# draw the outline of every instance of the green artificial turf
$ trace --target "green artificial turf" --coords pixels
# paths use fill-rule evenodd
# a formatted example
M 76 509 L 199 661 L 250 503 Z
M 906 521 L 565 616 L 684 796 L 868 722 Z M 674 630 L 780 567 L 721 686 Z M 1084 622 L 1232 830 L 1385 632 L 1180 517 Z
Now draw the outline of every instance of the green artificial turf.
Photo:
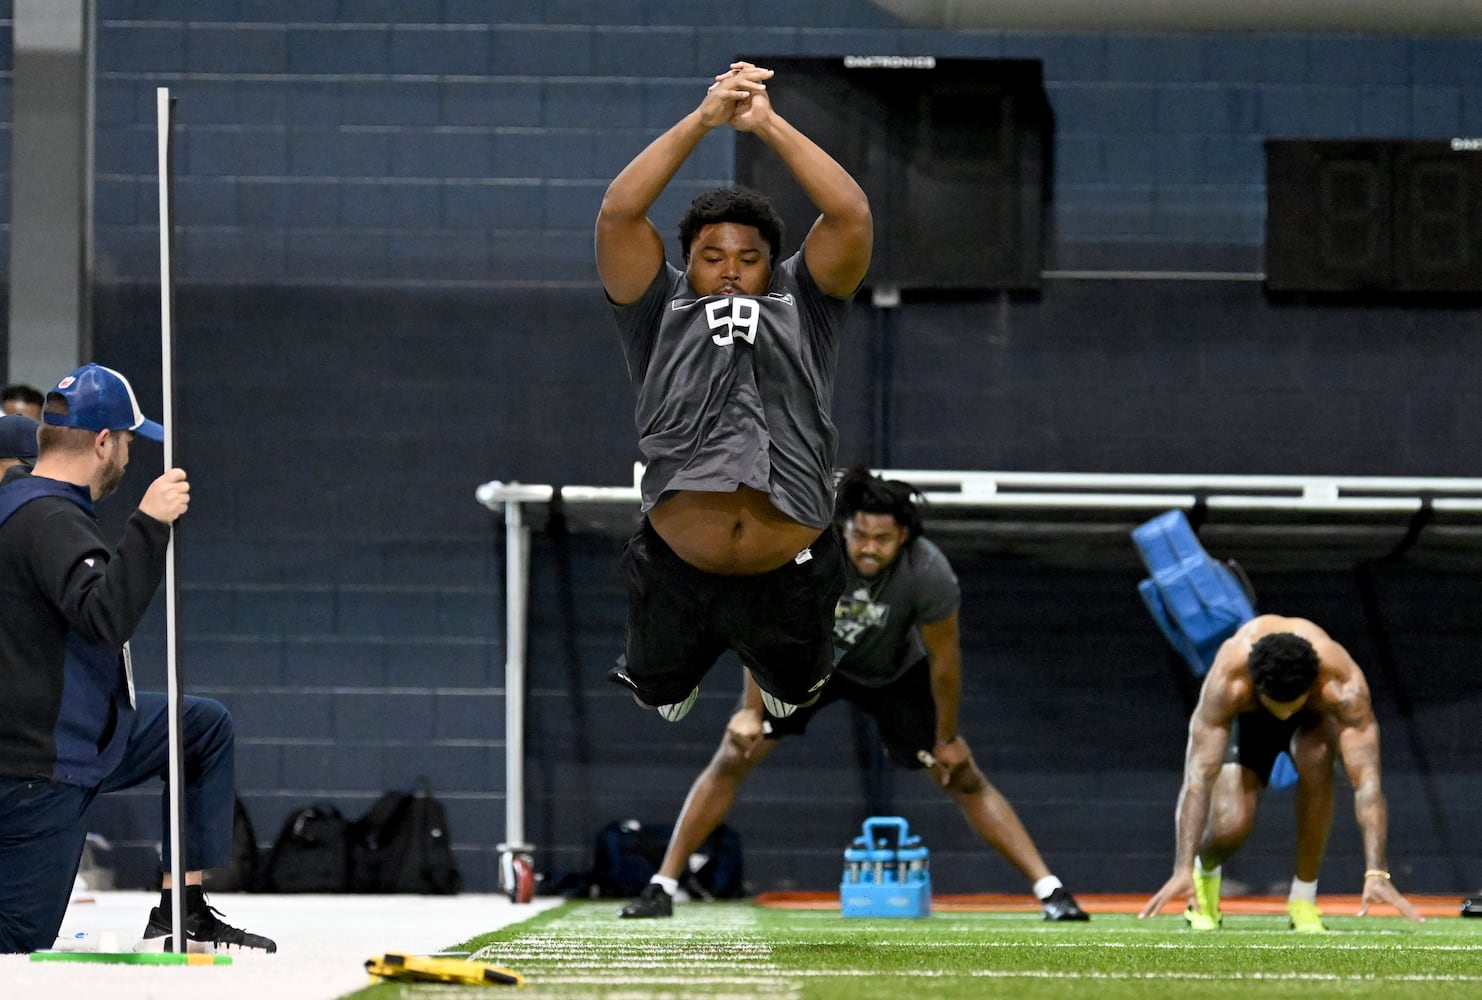
M 618 920 L 615 900 L 567 904 L 456 946 L 524 974 L 522 997 L 599 997 L 645 1000 L 668 998 L 806 998 L 810 1000 L 949 998 L 1013 998 L 1019 1000 L 1082 997 L 1115 1000 L 1134 998 L 1373 998 L 1377 1000 L 1441 1000 L 1482 997 L 1482 920 L 1436 917 L 1419 926 L 1397 917 L 1325 917 L 1330 933 L 1298 936 L 1287 929 L 1286 917 L 1226 915 L 1224 930 L 1206 933 L 1189 932 L 1176 914 L 1141 922 L 1131 915 L 1095 914 L 1089 924 L 1046 924 L 1034 913 L 939 912 L 925 919 L 844 919 L 835 911 L 770 910 L 742 902 L 681 905 L 670 920 Z M 421 986 L 385 983 L 353 994 L 359 1000 L 486 995 L 491 987 Z

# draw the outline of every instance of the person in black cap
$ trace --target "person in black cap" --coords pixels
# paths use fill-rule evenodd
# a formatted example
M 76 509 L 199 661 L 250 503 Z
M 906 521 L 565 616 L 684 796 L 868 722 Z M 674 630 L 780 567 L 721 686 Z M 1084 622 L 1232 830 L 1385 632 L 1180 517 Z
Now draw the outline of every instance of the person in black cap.
M 66 910 L 85 839 L 89 809 L 96 795 L 167 777 L 169 741 L 166 695 L 135 691 L 128 642 L 161 583 L 172 523 L 189 509 L 190 487 L 182 469 L 168 469 L 149 486 L 115 550 L 104 542 L 93 507 L 122 481 L 135 438 L 163 439 L 163 428 L 143 416 L 128 380 L 115 371 L 91 363 L 66 376 L 47 394 L 34 468 L 12 467 L 0 478 L 0 675 L 7 679 L 0 703 L 0 952 L 27 952 L 52 947 Z M 274 941 L 227 925 L 207 903 L 200 886 L 202 870 L 229 863 L 234 799 L 234 738 L 231 717 L 215 700 L 185 697 L 181 733 L 186 778 L 185 935 L 191 952 L 233 948 L 275 952 Z M 171 888 L 166 874 L 161 904 L 151 912 L 138 950 L 164 950 L 171 932 Z M 161 798 L 165 872 L 171 853 L 168 790 Z
M 37 431 L 40 425 L 37 421 L 27 416 L 17 413 L 0 416 L 0 474 L 12 466 L 19 464 L 29 468 L 34 464 L 37 450 Z

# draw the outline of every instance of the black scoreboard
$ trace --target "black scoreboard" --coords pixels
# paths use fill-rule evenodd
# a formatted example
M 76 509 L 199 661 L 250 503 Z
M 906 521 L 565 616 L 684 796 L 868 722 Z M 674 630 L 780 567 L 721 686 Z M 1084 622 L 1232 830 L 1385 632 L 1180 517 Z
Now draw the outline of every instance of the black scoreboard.
M 1266 287 L 1272 292 L 1482 293 L 1482 141 L 1467 139 L 1435 140 L 1283 140 L 1266 140 Z
M 777 57 L 760 55 L 739 57 L 776 72 L 766 86 L 776 111 L 825 149 L 853 175 L 869 197 L 875 222 L 875 253 L 865 284 L 878 288 L 963 290 L 1034 289 L 1040 288 L 1053 125 L 1039 60 L 944 58 L 920 56 Z M 735 180 L 770 196 L 785 222 L 784 255 L 796 250 L 818 213 L 775 154 L 751 136 L 736 136 Z

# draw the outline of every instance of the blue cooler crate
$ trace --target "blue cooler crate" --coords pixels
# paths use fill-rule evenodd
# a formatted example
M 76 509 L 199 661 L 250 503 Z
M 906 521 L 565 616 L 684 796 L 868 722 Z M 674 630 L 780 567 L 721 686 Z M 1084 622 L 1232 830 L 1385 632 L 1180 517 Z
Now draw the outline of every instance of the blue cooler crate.
M 931 892 L 929 869 L 929 852 L 917 836 L 911 835 L 906 819 L 900 817 L 870 817 L 863 822 L 863 831 L 844 852 L 845 866 L 840 888 L 841 913 L 845 917 L 900 917 L 919 918 L 929 916 Z

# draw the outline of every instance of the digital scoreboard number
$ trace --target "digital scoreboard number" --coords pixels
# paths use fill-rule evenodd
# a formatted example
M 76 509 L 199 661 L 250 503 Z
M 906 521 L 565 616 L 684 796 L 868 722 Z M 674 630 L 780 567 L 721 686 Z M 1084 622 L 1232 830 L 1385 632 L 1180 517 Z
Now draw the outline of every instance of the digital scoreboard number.
M 1267 172 L 1266 287 L 1273 292 L 1439 293 L 1482 293 L 1482 140 L 1269 140 L 1265 143 Z

